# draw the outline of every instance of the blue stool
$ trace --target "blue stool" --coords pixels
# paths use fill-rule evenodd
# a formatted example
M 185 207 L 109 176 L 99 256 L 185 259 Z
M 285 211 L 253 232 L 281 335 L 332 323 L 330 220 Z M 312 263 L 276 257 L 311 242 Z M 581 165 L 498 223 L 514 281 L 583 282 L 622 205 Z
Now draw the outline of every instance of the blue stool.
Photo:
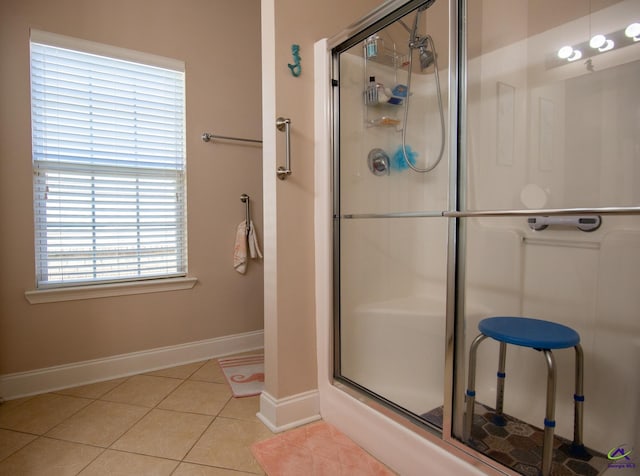
M 544 353 L 548 369 L 546 407 L 546 415 L 544 421 L 544 434 L 542 458 L 542 476 L 548 476 L 551 472 L 553 446 L 556 381 L 556 364 L 551 350 L 574 347 L 576 356 L 575 361 L 574 428 L 574 437 L 571 451 L 577 455 L 585 455 L 586 451 L 582 442 L 583 404 L 583 353 L 580 343 L 580 336 L 576 331 L 566 326 L 543 320 L 520 317 L 492 317 L 481 320 L 478 326 L 480 333 L 474 340 L 470 348 L 469 361 L 468 387 L 466 391 L 466 413 L 464 419 L 463 437 L 466 442 L 470 438 L 473 419 L 475 395 L 476 354 L 479 344 L 489 336 L 500 343 L 496 404 L 494 423 L 503 427 L 506 423 L 503 413 L 506 349 L 506 343 L 535 349 Z

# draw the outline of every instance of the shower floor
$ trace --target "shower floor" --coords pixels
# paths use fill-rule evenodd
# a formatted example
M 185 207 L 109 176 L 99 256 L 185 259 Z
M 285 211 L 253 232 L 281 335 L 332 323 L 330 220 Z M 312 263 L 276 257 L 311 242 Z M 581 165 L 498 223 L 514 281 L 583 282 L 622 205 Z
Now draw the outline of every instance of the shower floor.
M 482 404 L 476 403 L 470 445 L 471 447 L 510 468 L 524 475 L 531 476 L 538 476 L 540 472 L 540 465 L 542 452 L 543 430 L 508 415 L 504 415 L 507 422 L 506 426 L 497 426 L 491 421 L 495 410 Z M 552 469 L 552 476 L 595 476 L 603 474 L 610 464 L 605 455 L 589 449 L 590 457 L 583 459 L 577 458 L 569 454 L 568 450 L 571 446 L 571 441 L 561 437 L 555 436 Z M 442 407 L 438 407 L 422 415 L 423 419 L 442 428 L 443 418 Z

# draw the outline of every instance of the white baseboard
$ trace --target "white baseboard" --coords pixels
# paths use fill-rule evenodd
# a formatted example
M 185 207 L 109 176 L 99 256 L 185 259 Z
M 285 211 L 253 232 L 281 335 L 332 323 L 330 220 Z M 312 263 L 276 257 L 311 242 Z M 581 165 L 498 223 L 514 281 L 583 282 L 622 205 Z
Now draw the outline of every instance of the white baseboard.
M 260 397 L 260 411 L 257 416 L 272 432 L 277 433 L 308 423 L 321 419 L 319 408 L 319 394 L 317 390 L 313 390 L 280 399 L 275 398 L 265 391 L 263 391 Z
M 262 349 L 264 345 L 264 330 L 233 335 L 125 354 L 17 373 L 0 375 L 0 397 L 6 400 L 68 388 L 160 369 L 252 350 Z

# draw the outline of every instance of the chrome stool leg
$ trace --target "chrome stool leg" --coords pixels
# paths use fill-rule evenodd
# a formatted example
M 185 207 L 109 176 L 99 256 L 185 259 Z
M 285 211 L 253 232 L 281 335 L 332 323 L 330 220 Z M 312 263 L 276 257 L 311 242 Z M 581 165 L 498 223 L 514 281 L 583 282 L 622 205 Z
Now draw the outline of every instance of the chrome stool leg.
M 555 425 L 554 417 L 555 413 L 556 374 L 556 367 L 554 358 L 552 352 L 547 349 L 543 349 L 548 369 L 546 412 L 544 423 L 544 432 L 541 476 L 549 476 L 551 472 L 553 449 L 553 441 Z
M 476 354 L 478 346 L 487 336 L 480 334 L 474 340 L 470 348 L 469 355 L 468 382 L 466 393 L 466 410 L 464 418 L 463 435 L 463 440 L 468 441 L 471 436 L 471 430 L 473 422 L 474 405 L 475 397 L 475 383 L 476 361 Z
M 510 316 L 495 316 L 482 319 L 478 324 L 479 336 L 473 341 L 469 356 L 469 379 L 466 404 L 466 412 L 463 424 L 463 436 L 465 440 L 471 439 L 475 398 L 476 351 L 479 343 L 486 336 L 500 342 L 500 352 L 497 376 L 496 408 L 493 420 L 494 425 L 504 425 L 506 421 L 503 406 L 504 402 L 505 382 L 506 344 L 512 344 L 533 349 L 543 353 L 547 367 L 547 376 L 546 405 L 542 446 L 541 476 L 550 476 L 553 464 L 555 423 L 555 405 L 557 381 L 557 367 L 552 350 L 574 347 L 575 351 L 574 435 L 573 445 L 568 450 L 579 459 L 586 459 L 579 456 L 590 456 L 583 443 L 583 407 L 584 397 L 583 393 L 584 363 L 583 353 L 580 343 L 580 336 L 574 329 L 554 322 L 531 318 Z
M 500 342 L 499 361 L 497 376 L 496 408 L 495 414 L 493 419 L 493 423 L 498 426 L 506 426 L 506 420 L 503 415 L 504 391 L 505 380 L 506 374 L 505 375 L 506 353 L 506 342 Z
M 583 379 L 584 359 L 582 345 L 578 344 L 574 347 L 575 351 L 575 383 L 574 406 L 574 436 L 571 448 L 571 454 L 578 457 L 586 457 L 590 455 L 584 446 L 582 437 L 583 423 L 583 406 L 584 402 L 583 383 Z

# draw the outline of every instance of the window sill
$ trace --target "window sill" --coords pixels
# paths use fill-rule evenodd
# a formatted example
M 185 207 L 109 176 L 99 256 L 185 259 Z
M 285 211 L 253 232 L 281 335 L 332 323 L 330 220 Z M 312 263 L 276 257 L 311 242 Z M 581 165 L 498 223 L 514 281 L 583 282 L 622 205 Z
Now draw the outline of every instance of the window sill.
M 25 292 L 25 297 L 30 304 L 39 304 L 44 303 L 99 298 L 180 290 L 184 290 L 193 288 L 197 282 L 197 278 L 193 277 L 181 277 L 179 278 L 168 278 L 143 281 L 94 285 L 59 288 L 40 290 L 31 290 Z

